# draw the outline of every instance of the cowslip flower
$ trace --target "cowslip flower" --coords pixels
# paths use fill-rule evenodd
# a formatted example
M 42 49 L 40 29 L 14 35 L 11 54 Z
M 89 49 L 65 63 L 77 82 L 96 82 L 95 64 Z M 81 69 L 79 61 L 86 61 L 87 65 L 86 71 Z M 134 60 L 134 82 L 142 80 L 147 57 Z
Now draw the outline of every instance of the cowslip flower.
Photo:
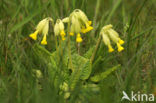
M 37 35 L 39 34 L 43 34 L 43 38 L 41 42 L 42 45 L 46 45 L 47 44 L 47 40 L 46 39 L 49 29 L 49 22 L 52 21 L 53 22 L 52 18 L 48 17 L 49 18 L 46 18 L 40 21 L 36 27 L 36 31 L 35 32 L 30 34 L 29 37 L 30 37 L 34 40 L 37 40 Z
M 76 38 L 76 42 L 82 42 L 82 39 L 80 33 L 78 33 Z
M 67 21 L 70 25 L 70 30 L 69 35 L 74 36 L 72 35 L 77 34 L 76 38 L 76 42 L 77 42 L 79 43 L 83 41 L 81 37 L 81 34 L 79 33 L 86 33 L 92 30 L 94 28 L 91 26 L 92 22 L 88 20 L 87 15 L 86 17 L 85 13 L 78 9 L 74 10 L 70 15 L 70 16 L 63 19 L 63 22 L 67 23 Z
M 62 38 L 62 40 L 65 40 L 65 34 L 66 36 L 64 29 L 64 25 L 61 19 L 57 19 L 56 23 L 54 27 L 54 31 L 55 35 L 56 36 L 60 35 Z
M 115 44 L 116 42 L 116 44 L 118 48 L 118 52 L 120 52 L 124 50 L 124 48 L 120 45 L 124 44 L 124 41 L 120 38 L 118 33 L 114 30 L 111 28 L 114 27 L 110 24 L 111 25 L 107 25 L 102 28 L 100 32 L 100 35 L 102 35 L 103 41 L 106 46 L 108 46 L 108 50 L 109 52 L 113 52 L 114 50 L 112 47 L 110 40 L 112 40 Z
M 82 33 L 86 33 L 92 30 L 93 28 L 94 27 L 90 26 L 92 23 L 92 21 L 89 21 L 86 15 L 85 14 L 85 13 L 78 9 L 77 9 L 74 11 L 80 21 L 82 25 L 81 30 Z

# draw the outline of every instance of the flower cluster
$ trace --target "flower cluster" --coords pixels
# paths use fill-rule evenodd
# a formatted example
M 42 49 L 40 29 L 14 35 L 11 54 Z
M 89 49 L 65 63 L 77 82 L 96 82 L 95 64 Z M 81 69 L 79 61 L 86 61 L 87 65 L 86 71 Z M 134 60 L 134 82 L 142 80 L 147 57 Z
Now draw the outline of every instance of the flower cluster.
M 88 20 L 87 15 L 86 17 L 85 13 L 78 9 L 75 10 L 71 13 L 69 17 L 64 18 L 63 20 L 59 19 L 57 19 L 55 24 L 54 26 L 54 30 L 55 36 L 59 36 L 60 35 L 62 39 L 62 40 L 66 40 L 65 39 L 66 34 L 64 28 L 64 23 L 68 23 L 69 25 L 69 30 L 71 31 L 68 31 L 69 35 L 74 36 L 72 35 L 77 34 L 76 38 L 76 42 L 80 43 L 81 41 L 82 43 L 82 39 L 80 33 L 86 33 L 92 30 L 94 28 L 91 26 L 92 22 Z M 42 45 L 46 45 L 47 44 L 46 37 L 47 33 L 48 35 L 49 26 L 49 22 L 52 21 L 53 23 L 53 19 L 48 17 L 44 19 L 39 22 L 36 28 L 36 31 L 33 33 L 29 35 L 32 39 L 37 40 L 37 35 L 39 34 L 43 34 L 43 40 L 41 42 Z
M 124 48 L 120 45 L 124 44 L 124 41 L 120 38 L 118 33 L 114 30 L 111 28 L 114 27 L 110 24 L 111 25 L 107 25 L 102 28 L 100 32 L 101 37 L 102 36 L 104 44 L 107 45 L 109 50 L 107 51 L 111 52 L 115 51 L 114 50 L 111 45 L 110 39 L 111 40 L 115 43 L 116 43 L 118 48 L 118 52 L 120 52 L 124 50 Z
M 28 36 L 30 37 L 34 40 L 37 40 L 37 35 L 39 34 L 43 34 L 43 38 L 41 42 L 42 45 L 46 45 L 47 44 L 46 37 L 48 33 L 49 27 L 49 23 L 50 21 L 53 22 L 53 19 L 49 17 L 47 18 L 46 18 L 40 21 L 37 26 L 36 29 L 36 31 Z
M 54 31 L 55 35 L 56 36 L 60 35 L 62 38 L 62 40 L 65 40 L 65 36 L 66 34 L 64 30 L 64 25 L 61 19 L 57 19 L 56 23 L 54 27 Z
M 72 35 L 77 34 L 76 38 L 76 42 L 80 43 L 81 42 L 82 42 L 81 34 L 79 33 L 84 33 L 84 34 L 92 30 L 94 28 L 91 26 L 92 22 L 88 20 L 87 15 L 86 17 L 85 13 L 78 9 L 77 9 L 75 10 L 71 13 L 69 17 L 65 17 L 67 18 L 63 19 L 63 22 L 67 23 L 65 22 L 69 23 L 70 26 L 70 30 L 69 35 L 74 36 Z
M 92 30 L 93 29 L 92 25 L 91 27 L 92 21 L 89 21 L 89 20 L 85 14 L 85 13 L 80 10 L 81 9 L 76 9 L 67 17 L 61 20 L 62 19 L 57 19 L 55 24 L 54 26 L 54 30 L 55 36 L 61 36 L 62 40 L 63 40 L 67 39 L 64 37 L 66 36 L 64 23 L 68 23 L 68 27 L 67 34 L 71 35 L 69 36 L 74 36 L 75 33 L 76 35 L 76 42 L 80 43 L 81 42 L 83 41 L 81 34 L 84 34 Z M 101 29 L 100 34 L 102 37 L 105 45 L 107 45 L 109 50 L 107 51 L 111 52 L 115 51 L 114 50 L 111 44 L 110 40 L 112 40 L 116 44 L 118 48 L 118 52 L 120 52 L 124 50 L 124 48 L 120 45 L 124 44 L 124 42 L 121 38 L 120 40 L 119 34 L 116 31 L 111 28 L 114 27 L 110 24 L 105 26 Z M 46 40 L 49 28 L 49 22 L 52 22 L 53 24 L 53 19 L 49 17 L 40 21 L 37 26 L 35 32 L 29 35 L 32 39 L 37 40 L 37 35 L 39 34 L 43 34 L 43 38 L 41 42 L 42 45 L 46 45 L 47 44 L 47 40 Z

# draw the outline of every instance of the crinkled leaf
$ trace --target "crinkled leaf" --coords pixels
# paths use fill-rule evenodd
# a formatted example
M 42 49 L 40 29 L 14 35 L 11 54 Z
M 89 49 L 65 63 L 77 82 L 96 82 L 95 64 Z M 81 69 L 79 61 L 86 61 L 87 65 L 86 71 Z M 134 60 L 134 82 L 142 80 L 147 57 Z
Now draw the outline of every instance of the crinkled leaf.
M 91 78 L 90 80 L 94 82 L 98 82 L 104 79 L 110 74 L 114 71 L 118 69 L 120 65 L 116 65 L 118 66 L 115 66 L 111 68 L 104 72 L 98 74 L 92 77 Z
M 74 68 L 74 72 L 72 73 L 70 83 L 71 81 L 71 87 L 72 89 L 75 88 L 76 84 L 78 83 L 80 79 L 83 80 L 84 80 L 88 79 L 91 73 L 91 64 L 90 60 L 83 57 L 77 54 L 74 54 L 72 57 L 72 64 Z

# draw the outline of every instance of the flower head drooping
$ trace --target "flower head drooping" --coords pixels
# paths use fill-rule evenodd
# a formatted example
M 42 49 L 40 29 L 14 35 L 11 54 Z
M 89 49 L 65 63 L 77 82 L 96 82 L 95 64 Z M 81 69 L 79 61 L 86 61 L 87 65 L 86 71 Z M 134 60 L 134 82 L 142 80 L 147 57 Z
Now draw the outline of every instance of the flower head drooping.
M 63 20 L 57 19 L 56 23 L 54 27 L 54 31 L 55 35 L 56 36 L 60 35 L 62 38 L 62 40 L 65 40 L 65 34 L 66 36 L 64 29 L 64 25 L 62 21 Z
M 118 48 L 118 52 L 120 52 L 124 50 L 124 48 L 120 45 L 124 44 L 124 41 L 120 38 L 118 33 L 114 30 L 112 29 L 112 25 L 110 24 L 111 25 L 107 25 L 103 27 L 100 33 L 102 36 L 103 40 L 105 44 L 106 45 L 107 45 L 109 50 L 107 51 L 111 52 L 115 51 L 114 50 L 111 45 L 110 40 L 111 39 L 115 44 L 116 42 L 116 44 Z
M 78 19 L 80 23 L 81 29 L 81 30 L 82 33 L 86 33 L 92 30 L 93 28 L 94 27 L 90 26 L 92 23 L 92 22 L 88 20 L 87 15 L 86 17 L 85 13 L 78 9 L 74 10 L 73 14 L 76 15 L 76 16 Z
M 69 35 L 73 36 L 75 32 L 75 34 L 77 34 L 76 42 L 77 41 L 78 42 L 82 42 L 82 39 L 80 33 L 86 33 L 92 30 L 94 28 L 91 26 L 92 22 L 88 20 L 87 15 L 86 17 L 85 13 L 78 9 L 74 10 L 70 15 L 70 16 L 63 19 L 63 22 L 67 23 L 67 21 L 70 25 L 70 30 Z
M 92 21 L 89 21 L 86 15 L 85 14 L 85 13 L 78 9 L 77 10 L 76 8 L 75 13 L 77 16 L 82 25 L 81 27 L 81 31 L 82 33 L 86 33 L 92 30 L 93 28 L 94 27 L 90 26 L 92 23 Z
M 111 45 L 110 40 L 107 34 L 103 33 L 102 36 L 103 40 L 105 44 L 106 45 L 107 45 L 109 50 L 107 51 L 112 52 L 114 51 L 114 50 Z
M 53 22 L 52 18 L 48 17 L 49 18 L 46 18 L 40 21 L 37 26 L 36 29 L 36 31 L 28 36 L 30 37 L 34 40 L 37 40 L 37 35 L 41 33 L 42 35 L 43 33 L 43 38 L 41 42 L 42 45 L 46 45 L 47 44 L 46 37 L 48 33 L 49 29 L 49 22 L 52 21 Z

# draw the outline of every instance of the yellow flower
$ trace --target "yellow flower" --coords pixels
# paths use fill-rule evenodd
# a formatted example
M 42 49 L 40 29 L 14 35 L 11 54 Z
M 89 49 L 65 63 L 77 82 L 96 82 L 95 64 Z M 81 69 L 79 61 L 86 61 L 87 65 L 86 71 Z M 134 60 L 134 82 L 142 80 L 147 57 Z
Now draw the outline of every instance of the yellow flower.
M 82 43 L 82 39 L 80 33 L 77 34 L 76 42 L 80 43 L 81 41 Z
M 82 28 L 81 31 L 82 33 L 86 33 L 92 30 L 94 28 L 91 26 L 87 25 L 86 28 Z
M 81 29 L 81 32 L 85 34 L 86 33 L 86 29 Z
M 63 29 L 60 34 L 62 38 L 63 42 L 65 39 L 65 35 L 66 35 Z
M 35 31 L 35 32 L 29 35 L 29 38 L 30 36 L 33 40 L 37 40 L 38 30 Z
M 46 36 L 46 34 L 43 38 L 43 40 L 41 42 L 42 45 L 47 45 Z
M 47 45 L 46 36 L 48 34 L 49 26 L 49 22 L 46 22 L 46 23 L 42 31 L 42 32 L 44 36 L 43 35 L 43 40 L 41 42 L 42 45 Z
M 122 44 L 120 45 L 124 44 L 124 41 L 119 38 L 119 44 Z
M 100 33 L 102 35 L 104 43 L 106 44 L 104 45 L 107 45 L 109 49 L 108 51 L 110 52 L 114 51 L 114 50 L 111 45 L 110 42 L 111 39 L 114 43 L 116 43 L 118 48 L 118 52 L 120 52 L 124 50 L 124 48 L 120 45 L 124 44 L 124 41 L 120 38 L 118 33 L 114 30 L 111 28 L 114 27 L 110 24 L 111 25 L 107 25 L 103 27 Z
M 52 18 L 48 17 L 49 18 L 46 18 L 40 21 L 36 27 L 36 31 L 28 36 L 30 37 L 34 40 L 37 40 L 37 36 L 39 33 L 43 34 L 43 41 L 42 39 L 41 44 L 46 45 L 47 44 L 46 37 L 47 33 L 48 35 L 49 27 L 49 21 L 52 21 L 53 22 Z
M 92 23 L 92 21 L 88 21 L 88 24 L 91 25 Z
M 70 36 L 74 36 L 74 33 L 72 32 L 69 33 Z
M 108 45 L 108 49 L 110 50 L 107 51 L 111 52 L 115 51 L 114 50 L 111 45 Z
M 82 28 L 81 27 L 81 32 L 84 33 L 86 33 L 92 30 L 93 28 L 94 27 L 90 26 L 92 23 L 92 21 L 89 21 L 86 15 L 85 14 L 85 13 L 78 9 L 74 10 L 73 14 L 75 14 L 78 19 L 80 23 Z M 85 28 L 84 29 L 84 27 L 85 27 Z
M 77 41 L 78 42 L 82 42 L 82 37 L 81 39 L 80 33 L 86 33 L 92 30 L 93 29 L 92 25 L 91 27 L 92 21 L 89 21 L 85 13 L 79 9 L 75 9 L 70 15 L 70 16 L 63 19 L 62 21 L 65 23 L 69 23 L 70 29 L 69 35 L 72 36 L 75 34 L 77 34 L 76 42 Z
M 61 36 L 65 36 L 66 35 L 63 29 L 60 33 Z
M 62 38 L 62 40 L 65 40 L 65 34 L 66 36 L 64 29 L 64 25 L 62 21 L 63 20 L 57 19 L 56 23 L 54 27 L 54 31 L 55 35 L 56 36 L 60 35 Z
M 124 48 L 118 43 L 117 42 L 118 52 L 120 52 L 124 50 Z
M 110 40 L 107 34 L 103 33 L 100 35 L 102 35 L 103 41 L 105 45 L 107 45 L 109 50 L 107 51 L 112 52 L 114 51 L 114 50 L 111 45 Z
M 75 34 L 77 34 L 76 42 L 82 42 L 82 39 L 80 33 L 86 33 L 92 30 L 93 29 L 92 25 L 91 27 L 92 21 L 89 21 L 86 15 L 85 14 L 85 13 L 78 9 L 75 10 L 71 13 L 69 17 L 64 18 L 62 21 L 65 23 L 69 23 L 70 27 L 70 30 L 69 35 L 72 36 Z

